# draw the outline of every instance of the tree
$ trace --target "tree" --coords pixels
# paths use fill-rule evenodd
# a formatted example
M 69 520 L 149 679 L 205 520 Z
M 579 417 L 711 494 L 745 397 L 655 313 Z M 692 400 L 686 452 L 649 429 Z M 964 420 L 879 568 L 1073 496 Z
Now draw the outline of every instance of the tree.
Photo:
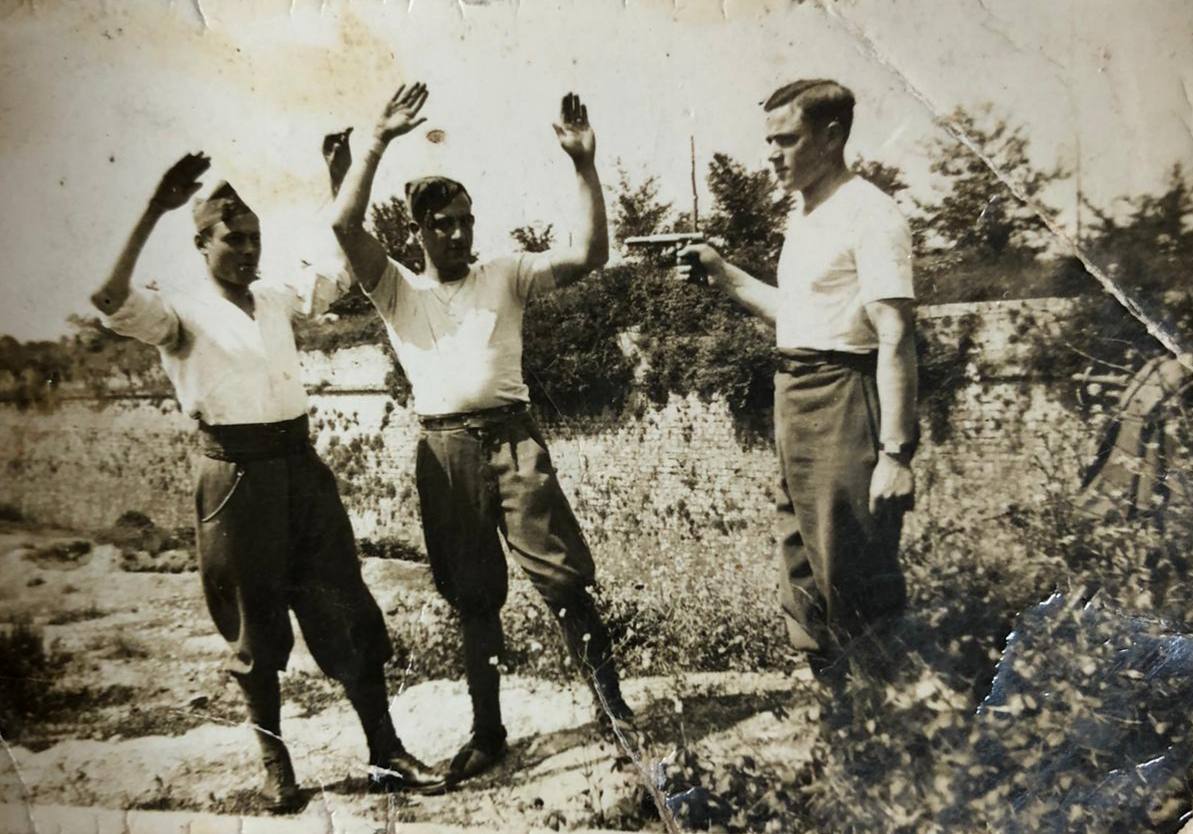
M 1162 293 L 1168 290 L 1186 288 L 1189 270 L 1193 263 L 1193 230 L 1189 225 L 1193 217 L 1193 193 L 1182 165 L 1178 161 L 1170 171 L 1166 189 L 1158 195 L 1145 194 L 1129 200 L 1126 216 L 1118 220 L 1110 213 L 1088 205 L 1095 218 L 1087 239 L 1087 248 L 1096 262 L 1116 279 L 1146 294 Z
M 779 196 L 777 184 L 768 170 L 748 171 L 744 166 L 725 154 L 716 153 L 710 163 L 707 182 L 713 198 L 713 209 L 703 225 L 703 231 L 709 238 L 715 238 L 726 258 L 760 279 L 774 282 L 791 200 L 785 195 Z
M 1113 213 L 1088 205 L 1094 217 L 1083 240 L 1085 254 L 1143 309 L 1149 318 L 1187 350 L 1193 347 L 1193 293 L 1189 292 L 1188 277 L 1193 265 L 1193 189 L 1181 164 L 1173 165 L 1165 188 L 1160 194 L 1146 194 L 1127 199 L 1124 211 Z M 1035 372 L 1065 377 L 1091 368 L 1096 373 L 1116 373 L 1140 367 L 1146 360 L 1166 351 L 1165 347 L 1109 293 L 1099 291 L 1100 285 L 1078 262 L 1072 266 L 1082 283 L 1085 297 L 1065 318 L 1058 338 L 1063 349 L 1041 349 L 1033 364 Z
M 522 251 L 529 252 L 541 252 L 549 250 L 554 240 L 553 224 L 547 224 L 543 226 L 537 226 L 533 223 L 515 228 L 509 234 L 517 243 Z
M 423 251 L 411 229 L 412 220 L 405 202 L 401 197 L 393 196 L 386 202 L 374 203 L 371 216 L 373 234 L 381 243 L 390 257 L 416 272 L 421 272 L 425 265 Z
M 889 165 L 876 160 L 867 160 L 863 158 L 858 158 L 851 167 L 853 172 L 877 187 L 889 196 L 895 197 L 899 192 L 909 188 L 903 177 L 903 173 L 897 166 Z
M 636 186 L 632 184 L 626 171 L 619 167 L 619 182 L 612 220 L 615 241 L 620 246 L 627 237 L 649 235 L 658 232 L 672 209 L 672 204 L 661 202 L 658 198 L 658 185 L 656 177 L 651 176 Z
M 1068 174 L 1059 166 L 1045 172 L 1032 166 L 1028 151 L 1029 143 L 1022 127 L 1011 127 L 1005 118 L 993 118 L 990 106 L 985 106 L 978 117 L 959 107 L 945 121 L 960 135 L 966 136 L 981 151 L 981 157 L 953 137 L 935 139 L 929 145 L 932 172 L 948 180 L 948 190 L 937 203 L 920 206 L 926 215 L 925 229 L 940 247 L 963 257 L 987 260 L 1008 256 L 1033 257 L 1046 249 L 1046 227 L 1034 208 L 1017 198 L 999 176 L 1010 178 L 1029 200 L 1038 201 L 1044 188 Z

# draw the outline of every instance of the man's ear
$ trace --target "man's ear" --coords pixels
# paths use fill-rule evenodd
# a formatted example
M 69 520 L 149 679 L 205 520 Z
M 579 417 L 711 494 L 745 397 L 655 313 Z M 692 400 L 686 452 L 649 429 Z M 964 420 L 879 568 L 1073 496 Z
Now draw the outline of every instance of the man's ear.
M 201 233 L 197 233 L 194 237 L 194 243 L 196 248 L 201 252 L 206 249 L 207 237 Z
M 843 149 L 846 141 L 846 137 L 844 127 L 839 120 L 833 119 L 824 128 L 824 132 L 825 144 L 836 149 Z
M 408 224 L 408 232 L 415 240 L 421 240 L 421 229 L 418 223 L 411 220 Z

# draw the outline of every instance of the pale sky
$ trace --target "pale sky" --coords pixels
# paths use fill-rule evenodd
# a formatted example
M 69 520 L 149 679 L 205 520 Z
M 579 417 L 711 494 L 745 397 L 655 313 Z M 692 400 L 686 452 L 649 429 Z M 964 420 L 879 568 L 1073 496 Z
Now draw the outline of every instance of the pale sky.
M 476 202 L 478 250 L 483 257 L 512 249 L 508 230 L 525 222 L 550 222 L 566 234 L 576 198 L 572 175 L 550 127 L 562 95 L 572 89 L 585 99 L 598 136 L 598 164 L 607 187 L 616 184 L 619 158 L 636 180 L 653 173 L 680 210 L 688 207 L 688 136 L 695 135 L 701 176 L 713 151 L 725 151 L 753 168 L 765 164 L 760 102 L 779 84 L 801 77 L 833 77 L 853 88 L 858 100 L 850 151 L 902 166 L 918 195 L 931 194 L 924 140 L 936 133 L 932 114 L 988 103 L 1028 129 L 1037 163 L 1073 166 L 1080 152 L 1084 192 L 1095 205 L 1159 187 L 1174 161 L 1193 166 L 1193 6 L 1185 0 L 1071 0 L 1042 4 L 1035 0 L 855 0 L 828 5 L 736 0 L 539 2 L 535 0 L 362 0 L 358 2 L 205 0 L 77 3 L 41 0 L 0 4 L 0 175 L 4 180 L 0 228 L 5 264 L 0 284 L 0 332 L 31 339 L 57 336 L 71 312 L 89 312 L 86 297 L 102 280 L 162 171 L 186 151 L 202 149 L 216 161 L 206 182 L 227 177 L 263 218 L 265 274 L 280 275 L 328 233 L 319 213 L 329 200 L 319 147 L 324 132 L 355 124 L 360 149 L 384 100 L 404 81 L 423 79 L 431 89 L 425 128 L 393 143 L 378 176 L 374 199 L 399 192 L 406 179 L 438 171 L 465 181 Z M 162 221 L 144 254 L 135 280 L 169 284 L 202 279 L 202 264 L 192 246 L 189 212 L 181 210 Z M 1073 184 L 1048 195 L 1072 222 Z M 444 130 L 445 141 L 430 143 L 424 131 Z

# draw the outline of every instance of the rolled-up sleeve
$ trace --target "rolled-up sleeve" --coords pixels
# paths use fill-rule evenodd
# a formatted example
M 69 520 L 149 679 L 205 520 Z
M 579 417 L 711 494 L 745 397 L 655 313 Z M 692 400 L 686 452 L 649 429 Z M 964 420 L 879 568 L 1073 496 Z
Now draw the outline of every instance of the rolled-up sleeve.
M 101 317 L 104 324 L 116 333 L 153 345 L 167 347 L 177 343 L 180 330 L 179 316 L 158 291 L 132 288 L 123 305 L 111 315 Z

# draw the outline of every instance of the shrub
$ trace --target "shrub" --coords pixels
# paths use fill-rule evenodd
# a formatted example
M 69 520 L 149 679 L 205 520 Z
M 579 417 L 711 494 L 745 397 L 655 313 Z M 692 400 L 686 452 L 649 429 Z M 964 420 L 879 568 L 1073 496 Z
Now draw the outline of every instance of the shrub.
M 65 659 L 46 650 L 42 631 L 25 622 L 17 622 L 7 631 L 0 631 L 0 734 L 4 739 L 12 741 L 20 738 L 27 725 L 36 722 L 48 709 L 45 693 L 50 687 L 57 673 L 64 664 Z

